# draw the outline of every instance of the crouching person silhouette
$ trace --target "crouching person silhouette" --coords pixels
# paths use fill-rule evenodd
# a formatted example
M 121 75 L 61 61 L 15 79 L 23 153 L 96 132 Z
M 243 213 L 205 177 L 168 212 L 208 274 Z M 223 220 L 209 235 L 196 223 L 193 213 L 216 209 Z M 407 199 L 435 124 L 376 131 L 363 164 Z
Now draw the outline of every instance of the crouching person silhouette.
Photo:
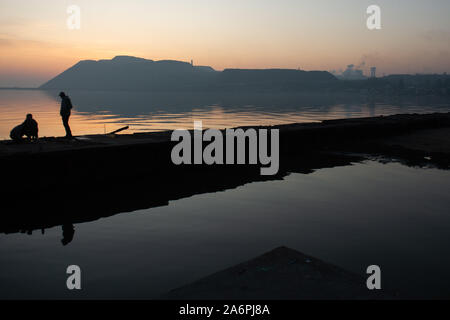
M 27 114 L 25 121 L 21 124 L 17 126 L 12 130 L 10 134 L 10 138 L 15 141 L 18 142 L 22 141 L 24 135 L 27 136 L 28 141 L 29 140 L 37 140 L 38 138 L 38 126 L 37 122 L 33 119 L 32 114 Z
M 66 133 L 66 138 L 72 138 L 72 135 L 71 130 L 69 124 L 69 119 L 71 114 L 72 104 L 70 99 L 64 92 L 60 92 L 59 96 L 61 97 L 61 105 L 60 114 L 62 118 L 62 120 Z
M 23 126 L 23 133 L 28 139 L 33 140 L 37 140 L 38 138 L 38 123 L 33 119 L 32 114 L 27 114 L 26 120 L 24 121 Z

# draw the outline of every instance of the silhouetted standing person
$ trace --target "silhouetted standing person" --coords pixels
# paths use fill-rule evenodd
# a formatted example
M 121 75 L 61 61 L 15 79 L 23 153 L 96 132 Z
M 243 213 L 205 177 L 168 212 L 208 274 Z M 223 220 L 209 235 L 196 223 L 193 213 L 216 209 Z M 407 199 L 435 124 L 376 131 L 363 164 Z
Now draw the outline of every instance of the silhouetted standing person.
M 63 123 L 66 133 L 66 138 L 72 138 L 72 135 L 71 130 L 69 124 L 69 119 L 71 114 L 72 104 L 70 99 L 64 92 L 60 92 L 59 96 L 60 96 L 62 100 L 61 103 L 60 115 L 61 115 Z

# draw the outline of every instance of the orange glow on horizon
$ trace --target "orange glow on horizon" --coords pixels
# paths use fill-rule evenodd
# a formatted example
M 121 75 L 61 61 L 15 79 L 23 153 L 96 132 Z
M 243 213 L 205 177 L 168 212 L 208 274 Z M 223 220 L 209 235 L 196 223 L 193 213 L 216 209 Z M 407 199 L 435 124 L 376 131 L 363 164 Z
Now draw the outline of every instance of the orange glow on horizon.
M 168 59 L 186 61 L 193 59 L 196 65 L 208 65 L 217 70 L 228 68 L 285 68 L 309 70 L 334 70 L 345 69 L 348 64 L 360 65 L 364 62 L 366 75 L 370 66 L 376 66 L 380 73 L 435 73 L 450 72 L 450 23 L 446 14 L 450 9 L 450 2 L 441 2 L 433 6 L 422 1 L 379 1 L 383 11 L 383 28 L 378 31 L 369 31 L 365 24 L 366 4 L 362 1 L 349 0 L 320 2 L 282 0 L 278 1 L 258 0 L 197 1 L 191 2 L 176 0 L 168 2 L 156 0 L 145 2 L 134 0 L 122 2 L 78 0 L 81 11 L 81 29 L 70 31 L 67 27 L 67 2 L 47 0 L 3 0 L 0 7 L 0 86 L 12 85 L 16 82 L 21 85 L 38 86 L 81 60 L 90 59 L 110 59 L 117 55 L 130 55 L 155 60 Z

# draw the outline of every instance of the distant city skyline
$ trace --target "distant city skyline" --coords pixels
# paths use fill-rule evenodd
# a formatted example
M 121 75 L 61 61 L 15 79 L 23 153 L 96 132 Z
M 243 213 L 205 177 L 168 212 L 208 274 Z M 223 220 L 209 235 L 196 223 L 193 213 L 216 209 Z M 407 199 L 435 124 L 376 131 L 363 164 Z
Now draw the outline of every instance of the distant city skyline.
M 245 1 L 229 0 L 164 1 L 160 0 L 146 1 L 133 0 L 120 2 L 76 0 L 72 1 L 32 0 L 2 0 L 0 4 L 0 87 L 37 87 L 81 60 L 110 59 L 118 55 L 129 55 L 155 60 L 171 59 L 189 62 L 193 60 L 195 65 L 208 65 L 219 71 L 228 68 L 280 68 L 335 71 L 338 75 L 345 71 L 350 64 L 363 71 L 366 76 L 370 76 L 370 67 L 377 67 L 377 76 L 396 73 L 450 73 L 450 1 L 440 0 L 429 2 L 418 0 L 370 0 L 313 1 L 299 0 L 249 0 Z M 382 30 L 368 30 L 366 26 L 366 8 L 374 3 L 381 8 Z M 67 8 L 71 5 L 77 5 L 81 11 L 81 29 L 71 31 L 67 26 Z

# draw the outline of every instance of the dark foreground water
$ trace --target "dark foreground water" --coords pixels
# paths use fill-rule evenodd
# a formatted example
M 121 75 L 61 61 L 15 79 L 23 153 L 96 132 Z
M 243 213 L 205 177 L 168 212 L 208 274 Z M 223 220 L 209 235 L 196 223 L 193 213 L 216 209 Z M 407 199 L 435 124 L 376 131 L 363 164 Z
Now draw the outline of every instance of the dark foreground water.
M 195 196 L 171 202 L 168 206 L 122 214 L 92 222 L 75 225 L 75 237 L 66 247 L 61 244 L 62 232 L 60 227 L 47 230 L 44 236 L 37 231 L 31 235 L 21 234 L 0 235 L 0 298 L 153 298 L 172 289 L 217 271 L 249 259 L 282 245 L 290 247 L 363 275 L 368 265 L 377 264 L 382 268 L 382 288 L 399 291 L 405 296 L 432 298 L 450 298 L 450 228 L 450 172 L 434 169 L 411 168 L 395 163 L 383 164 L 370 161 L 350 166 L 319 170 L 311 174 L 292 174 L 282 181 L 252 183 L 232 190 Z M 80 265 L 82 272 L 82 291 L 74 292 L 66 290 L 66 267 L 72 264 Z

